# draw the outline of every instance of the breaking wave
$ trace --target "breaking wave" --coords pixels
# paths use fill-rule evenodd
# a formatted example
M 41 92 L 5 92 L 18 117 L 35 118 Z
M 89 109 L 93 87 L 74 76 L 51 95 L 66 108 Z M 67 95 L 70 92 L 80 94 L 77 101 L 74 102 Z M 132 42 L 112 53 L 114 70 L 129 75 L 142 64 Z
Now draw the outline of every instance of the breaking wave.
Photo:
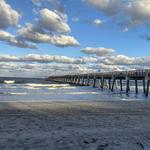
M 31 87 L 55 87 L 53 88 L 57 87 L 55 88 L 62 87 L 67 87 L 71 85 L 67 84 L 40 84 L 36 83 L 38 84 L 34 83 L 26 83 L 28 84 L 24 84 Z
M 4 83 L 7 84 L 14 84 L 15 82 L 15 80 L 4 80 Z

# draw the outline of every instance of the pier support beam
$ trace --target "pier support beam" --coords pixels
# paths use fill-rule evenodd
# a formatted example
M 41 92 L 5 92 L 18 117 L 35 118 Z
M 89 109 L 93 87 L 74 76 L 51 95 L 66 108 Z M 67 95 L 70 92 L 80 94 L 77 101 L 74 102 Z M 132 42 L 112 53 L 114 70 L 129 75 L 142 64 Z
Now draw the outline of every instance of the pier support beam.
M 109 85 L 108 80 L 105 79 L 106 87 L 108 89 L 109 89 Z
M 82 77 L 82 81 L 81 85 L 84 86 L 85 83 L 84 82 L 85 78 L 84 80 L 84 77 Z
M 77 84 L 80 85 L 80 76 L 78 76 Z
M 130 90 L 130 81 L 128 77 L 126 77 L 126 91 L 127 95 Z
M 103 75 L 100 81 L 101 81 L 101 89 L 105 88 L 104 87 L 104 78 Z
M 74 85 L 76 82 L 76 77 L 74 77 L 73 82 Z
M 123 88 L 122 79 L 120 79 L 120 91 L 123 91 Z
M 145 84 L 145 78 L 143 81 L 143 93 L 145 94 L 146 93 Z
M 109 90 L 111 90 L 111 79 L 109 79 L 108 82 Z
M 113 93 L 115 84 L 116 80 L 116 79 L 113 75 L 112 78 L 112 88 L 111 90 Z
M 91 85 L 90 84 L 90 77 L 88 75 L 87 80 L 87 86 Z
M 145 94 L 147 97 L 149 95 L 149 91 L 150 81 L 150 76 L 149 78 L 150 71 L 148 71 L 146 72 L 145 81 L 147 81 L 146 93 Z
M 136 78 L 135 80 L 135 87 L 136 95 L 138 92 L 138 82 Z
M 150 81 L 149 79 L 147 82 L 146 95 L 147 97 L 149 95 L 149 91 Z
M 97 87 L 96 86 L 96 76 L 94 76 L 93 81 L 93 88 Z

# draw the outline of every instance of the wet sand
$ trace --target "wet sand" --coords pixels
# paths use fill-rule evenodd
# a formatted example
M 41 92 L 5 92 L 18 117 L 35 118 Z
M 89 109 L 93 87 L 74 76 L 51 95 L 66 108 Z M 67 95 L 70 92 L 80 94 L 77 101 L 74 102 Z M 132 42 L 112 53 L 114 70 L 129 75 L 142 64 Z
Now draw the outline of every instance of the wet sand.
M 35 102 L 29 103 L 18 102 L 14 102 L 0 103 L 0 150 L 150 150 L 150 101 L 129 102 L 127 101 L 122 102 L 120 101 L 108 101 L 106 102 L 40 102 L 42 103 Z

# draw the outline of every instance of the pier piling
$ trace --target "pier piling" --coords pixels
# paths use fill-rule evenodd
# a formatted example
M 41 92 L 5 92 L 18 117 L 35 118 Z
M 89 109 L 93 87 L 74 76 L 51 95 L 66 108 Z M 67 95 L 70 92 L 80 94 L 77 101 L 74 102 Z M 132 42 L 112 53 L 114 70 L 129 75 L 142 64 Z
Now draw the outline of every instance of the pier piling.
M 93 88 L 97 87 L 96 86 L 96 76 L 94 76 L 93 81 Z
M 113 93 L 115 86 L 118 88 L 118 84 L 119 82 L 120 90 L 120 91 L 124 91 L 123 90 L 124 85 L 126 85 L 126 93 L 128 94 L 130 90 L 130 82 L 131 80 L 135 82 L 135 92 L 136 94 L 139 93 L 138 85 L 138 81 L 142 81 L 140 83 L 143 87 L 143 93 L 147 96 L 149 95 L 150 77 L 150 69 L 146 69 L 144 70 L 140 70 L 124 71 L 106 72 L 99 73 L 83 74 L 74 75 L 56 76 L 52 76 L 47 79 L 47 80 L 51 80 L 57 82 L 61 82 L 66 83 L 79 85 L 83 86 L 85 85 L 89 86 L 90 85 L 90 81 L 93 80 L 93 82 L 92 86 L 95 88 L 97 84 L 96 84 L 97 82 L 95 81 L 99 80 L 100 88 L 102 89 L 106 88 L 112 91 Z M 131 83 L 132 85 L 132 82 Z

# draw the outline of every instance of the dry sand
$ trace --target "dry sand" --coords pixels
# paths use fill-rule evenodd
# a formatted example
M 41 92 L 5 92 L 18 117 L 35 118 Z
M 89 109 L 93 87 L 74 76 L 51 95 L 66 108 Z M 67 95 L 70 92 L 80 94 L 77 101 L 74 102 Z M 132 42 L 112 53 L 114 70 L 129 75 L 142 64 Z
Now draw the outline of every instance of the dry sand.
M 0 150 L 150 150 L 150 101 L 139 102 L 115 101 L 111 102 L 107 101 L 108 102 L 43 102 L 39 103 L 35 102 L 29 103 L 14 102 L 0 103 Z

